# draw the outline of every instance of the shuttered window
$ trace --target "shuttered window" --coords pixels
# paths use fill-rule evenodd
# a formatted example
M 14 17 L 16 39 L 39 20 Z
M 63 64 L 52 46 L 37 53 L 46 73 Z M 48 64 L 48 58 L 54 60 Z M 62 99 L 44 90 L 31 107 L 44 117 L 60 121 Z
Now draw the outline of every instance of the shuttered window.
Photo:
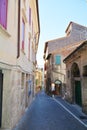
M 60 65 L 61 63 L 61 56 L 60 55 L 56 55 L 55 58 L 55 63 L 56 65 Z
M 7 26 L 7 10 L 8 0 L 0 0 L 0 23 L 6 30 Z

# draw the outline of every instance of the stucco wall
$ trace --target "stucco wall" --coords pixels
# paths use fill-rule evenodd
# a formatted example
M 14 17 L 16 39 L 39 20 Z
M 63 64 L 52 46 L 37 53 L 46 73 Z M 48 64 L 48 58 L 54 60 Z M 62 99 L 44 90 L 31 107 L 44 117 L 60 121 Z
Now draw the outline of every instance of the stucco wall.
M 3 79 L 3 91 L 2 110 L 2 124 L 1 128 L 4 129 L 11 129 L 16 125 L 18 121 L 21 117 L 25 111 L 29 104 L 30 105 L 33 99 L 35 76 L 34 78 L 36 56 L 35 39 L 34 34 L 32 34 L 32 27 L 30 27 L 29 24 L 29 6 L 31 6 L 31 10 L 34 10 L 32 15 L 32 19 L 34 26 L 33 25 L 33 30 L 35 34 L 39 31 L 38 22 L 38 17 L 36 4 L 36 0 L 26 0 L 24 4 L 24 0 L 21 1 L 20 18 L 20 40 L 18 44 L 18 0 L 8 0 L 8 4 L 7 21 L 7 27 L 6 31 L 0 24 L 0 69 L 2 72 L 4 76 Z M 24 18 L 25 24 L 25 49 L 23 52 L 22 47 L 22 18 Z M 29 86 L 28 85 L 28 81 L 30 80 L 32 81 L 31 86 L 31 93 L 32 94 L 28 95 Z M 17 48 L 19 43 L 20 45 L 20 56 L 21 57 L 17 58 Z M 28 58 L 29 52 L 29 37 L 30 39 L 30 59 Z M 22 82 L 22 78 L 24 78 L 23 80 Z M 34 48 L 33 46 L 34 43 Z M 31 25 L 32 26 L 32 22 Z M 28 76 L 29 74 L 29 78 Z M 22 85 L 23 83 L 23 87 Z

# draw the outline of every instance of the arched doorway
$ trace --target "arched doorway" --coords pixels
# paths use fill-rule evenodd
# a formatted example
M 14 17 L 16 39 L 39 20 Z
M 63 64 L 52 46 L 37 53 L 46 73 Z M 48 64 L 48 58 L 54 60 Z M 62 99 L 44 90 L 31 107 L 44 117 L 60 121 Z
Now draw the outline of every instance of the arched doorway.
M 57 79 L 56 81 L 55 79 L 55 94 L 57 95 L 61 95 L 61 90 L 62 82 L 61 81 Z
M 73 94 L 72 92 L 74 102 L 80 106 L 82 106 L 82 100 L 81 87 L 80 75 L 80 71 L 77 63 L 73 63 L 72 67 L 71 68 L 71 78 L 72 76 L 71 81 L 72 79 L 71 83 Z

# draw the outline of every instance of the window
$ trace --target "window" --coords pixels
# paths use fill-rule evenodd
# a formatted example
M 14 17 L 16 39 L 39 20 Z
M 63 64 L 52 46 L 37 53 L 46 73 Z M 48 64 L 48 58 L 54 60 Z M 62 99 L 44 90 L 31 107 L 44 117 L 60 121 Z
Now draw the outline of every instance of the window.
M 61 63 L 61 56 L 60 55 L 56 55 L 55 58 L 55 63 L 56 65 L 60 65 Z
M 8 0 L 0 0 L 0 23 L 6 30 L 7 26 L 7 10 Z
M 24 45 L 25 33 L 25 24 L 23 18 L 22 21 L 22 50 L 24 50 Z

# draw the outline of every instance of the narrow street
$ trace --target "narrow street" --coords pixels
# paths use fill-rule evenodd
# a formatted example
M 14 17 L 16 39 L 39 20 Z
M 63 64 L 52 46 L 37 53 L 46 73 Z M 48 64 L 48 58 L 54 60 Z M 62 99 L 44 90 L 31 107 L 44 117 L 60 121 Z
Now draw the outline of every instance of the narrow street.
M 63 101 L 60 97 L 56 99 L 53 98 L 48 96 L 47 96 L 43 91 L 39 93 L 35 98 L 33 102 L 24 115 L 14 130 L 87 130 L 87 124 L 85 123 L 83 123 L 78 120 L 78 116 L 77 115 L 77 119 L 75 115 L 71 114 L 69 109 L 66 108 L 67 103 L 63 103 Z M 71 111 L 73 111 L 72 109 Z M 75 111 L 74 112 L 75 114 Z M 86 120 L 87 122 L 87 119 Z

